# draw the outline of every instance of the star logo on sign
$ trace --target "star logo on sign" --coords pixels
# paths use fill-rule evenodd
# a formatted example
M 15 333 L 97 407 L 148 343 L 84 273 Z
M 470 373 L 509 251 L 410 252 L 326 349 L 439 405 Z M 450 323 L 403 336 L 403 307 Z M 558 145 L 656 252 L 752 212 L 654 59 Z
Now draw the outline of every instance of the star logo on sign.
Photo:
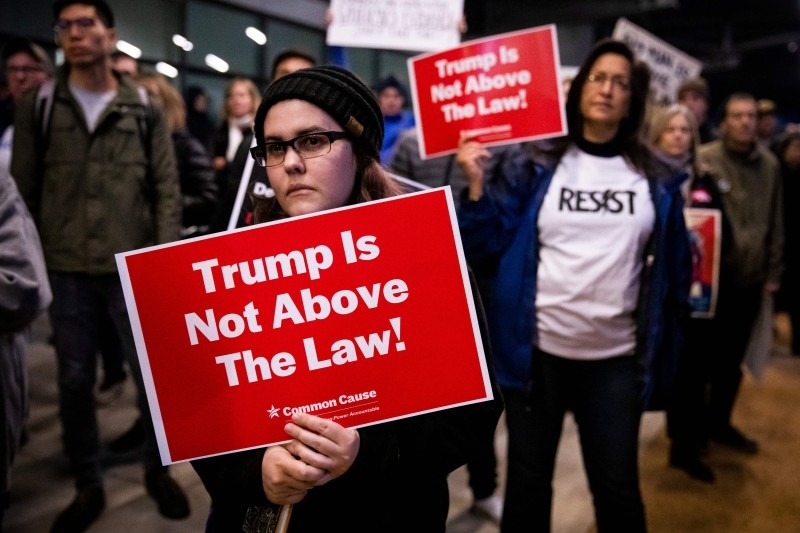
M 269 410 L 269 418 L 275 418 L 279 416 L 279 408 L 276 408 L 273 404 Z

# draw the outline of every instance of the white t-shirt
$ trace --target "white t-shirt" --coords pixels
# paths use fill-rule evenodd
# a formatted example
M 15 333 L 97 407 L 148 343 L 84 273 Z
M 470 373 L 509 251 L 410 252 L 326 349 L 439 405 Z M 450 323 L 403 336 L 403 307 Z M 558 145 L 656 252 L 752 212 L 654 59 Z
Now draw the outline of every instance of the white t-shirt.
M 116 90 L 101 92 L 93 92 L 82 89 L 70 83 L 69 87 L 71 92 L 83 110 L 89 132 L 93 132 L 103 111 L 113 99 L 116 95 Z
M 572 145 L 561 159 L 544 200 L 538 220 L 538 230 L 540 245 L 536 302 L 538 345 L 544 352 L 570 359 L 593 360 L 634 353 L 636 337 L 635 309 L 637 305 L 644 248 L 655 224 L 655 212 L 647 179 L 628 164 L 622 156 L 602 157 L 591 155 Z

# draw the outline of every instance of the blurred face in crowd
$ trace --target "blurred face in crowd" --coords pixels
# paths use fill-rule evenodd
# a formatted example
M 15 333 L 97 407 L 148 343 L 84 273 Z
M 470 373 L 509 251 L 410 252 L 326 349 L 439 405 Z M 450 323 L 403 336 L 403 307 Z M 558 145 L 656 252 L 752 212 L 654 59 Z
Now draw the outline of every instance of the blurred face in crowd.
M 687 107 L 694 115 L 698 124 L 702 125 L 706 121 L 708 109 L 708 101 L 702 94 L 695 91 L 686 91 L 682 96 L 679 102 Z
M 247 85 L 241 82 L 234 82 L 231 88 L 228 98 L 228 103 L 231 116 L 236 118 L 245 116 L 255 112 L 255 103 Z
M 379 104 L 382 114 L 392 116 L 401 114 L 404 103 L 404 98 L 398 89 L 394 87 L 387 87 L 382 90 L 378 96 Z
M 9 93 L 15 101 L 19 101 L 22 95 L 27 91 L 36 88 L 49 77 L 40 62 L 26 52 L 19 52 L 10 56 L 6 62 L 5 67 Z
M 727 103 L 725 115 L 720 128 L 723 137 L 734 149 L 743 150 L 748 150 L 756 139 L 756 121 L 757 111 L 755 99 L 732 99 Z
M 194 110 L 200 112 L 206 112 L 208 108 L 208 101 L 207 96 L 203 93 L 198 93 L 194 98 L 193 102 L 192 102 Z
M 607 142 L 615 135 L 621 122 L 629 113 L 631 94 L 631 65 L 625 57 L 612 53 L 607 53 L 598 57 L 591 69 L 582 90 L 580 100 L 580 110 L 583 120 L 583 134 L 586 139 L 593 142 Z
M 667 123 L 659 139 L 659 148 L 669 155 L 675 157 L 682 157 L 688 154 L 692 145 L 692 131 L 689 123 L 685 116 L 679 113 L 674 115 Z
M 800 138 L 796 138 L 790 141 L 789 141 L 784 150 L 782 155 L 785 163 L 791 168 L 795 169 L 800 168 Z
M 286 75 L 301 69 L 314 66 L 312 63 L 301 57 L 289 57 L 282 61 L 276 66 L 274 79 L 278 79 Z
M 292 147 L 286 147 L 282 163 L 266 168 L 268 179 L 283 210 L 290 216 L 294 216 L 341 207 L 347 204 L 354 186 L 357 167 L 352 143 L 345 138 L 330 143 L 330 153 L 305 159 Z M 306 134 L 331 131 L 342 132 L 342 128 L 333 118 L 320 108 L 303 100 L 293 99 L 279 102 L 271 107 L 267 113 L 264 125 L 264 137 L 268 147 L 270 142 L 287 141 Z M 317 142 L 328 143 L 319 137 L 311 141 L 313 147 Z
M 765 114 L 757 118 L 757 131 L 759 138 L 766 139 L 770 139 L 776 134 L 778 122 L 776 114 Z
M 81 4 L 73 4 L 64 8 L 59 15 L 57 22 L 57 42 L 64 52 L 66 62 L 76 68 L 105 64 L 116 43 L 116 33 L 114 29 L 106 27 L 97 14 L 96 9 L 92 6 Z

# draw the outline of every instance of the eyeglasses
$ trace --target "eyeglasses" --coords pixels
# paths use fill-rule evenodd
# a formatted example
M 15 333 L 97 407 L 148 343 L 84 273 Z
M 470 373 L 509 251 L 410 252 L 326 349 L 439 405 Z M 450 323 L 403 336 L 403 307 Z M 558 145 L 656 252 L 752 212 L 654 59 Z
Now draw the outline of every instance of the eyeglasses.
M 9 66 L 5 69 L 8 76 L 20 74 L 31 75 L 37 73 L 43 72 L 45 70 L 40 66 Z
M 323 156 L 330 152 L 332 143 L 337 140 L 350 138 L 347 133 L 338 131 L 326 131 L 301 135 L 286 141 L 273 141 L 250 148 L 251 155 L 260 167 L 273 167 L 283 163 L 289 147 L 293 148 L 303 159 L 308 159 Z
M 600 72 L 598 73 L 592 73 L 587 76 L 587 82 L 600 86 L 604 86 L 607 81 L 611 81 L 612 87 L 616 87 L 622 91 L 629 91 L 631 83 L 629 79 L 625 77 L 616 75 L 614 76 L 610 76 L 606 73 Z
M 84 30 L 93 27 L 97 20 L 95 17 L 80 17 L 71 20 L 69 19 L 58 19 L 54 25 L 54 31 L 57 33 L 68 31 L 73 24 L 80 30 Z

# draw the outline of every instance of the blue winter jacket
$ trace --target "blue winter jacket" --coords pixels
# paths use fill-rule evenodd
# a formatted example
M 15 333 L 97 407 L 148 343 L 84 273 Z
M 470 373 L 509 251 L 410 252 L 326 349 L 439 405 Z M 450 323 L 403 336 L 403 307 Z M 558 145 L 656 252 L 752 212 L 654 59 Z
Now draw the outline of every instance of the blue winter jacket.
M 462 200 L 457 214 L 466 258 L 476 271 L 493 278 L 487 285 L 487 313 L 498 381 L 501 387 L 526 390 L 530 384 L 532 348 L 536 337 L 535 297 L 537 288 L 538 254 L 537 218 L 545 195 L 551 183 L 553 169 L 536 164 L 523 149 L 510 149 L 487 181 L 484 194 L 479 201 Z M 663 409 L 671 395 L 678 358 L 683 342 L 683 325 L 688 315 L 688 295 L 691 271 L 689 243 L 683 215 L 683 205 L 679 186 L 687 175 L 671 176 L 665 172 L 658 176 L 648 176 L 656 217 L 655 228 L 647 246 L 637 313 L 637 355 L 641 363 L 643 386 L 643 408 Z

